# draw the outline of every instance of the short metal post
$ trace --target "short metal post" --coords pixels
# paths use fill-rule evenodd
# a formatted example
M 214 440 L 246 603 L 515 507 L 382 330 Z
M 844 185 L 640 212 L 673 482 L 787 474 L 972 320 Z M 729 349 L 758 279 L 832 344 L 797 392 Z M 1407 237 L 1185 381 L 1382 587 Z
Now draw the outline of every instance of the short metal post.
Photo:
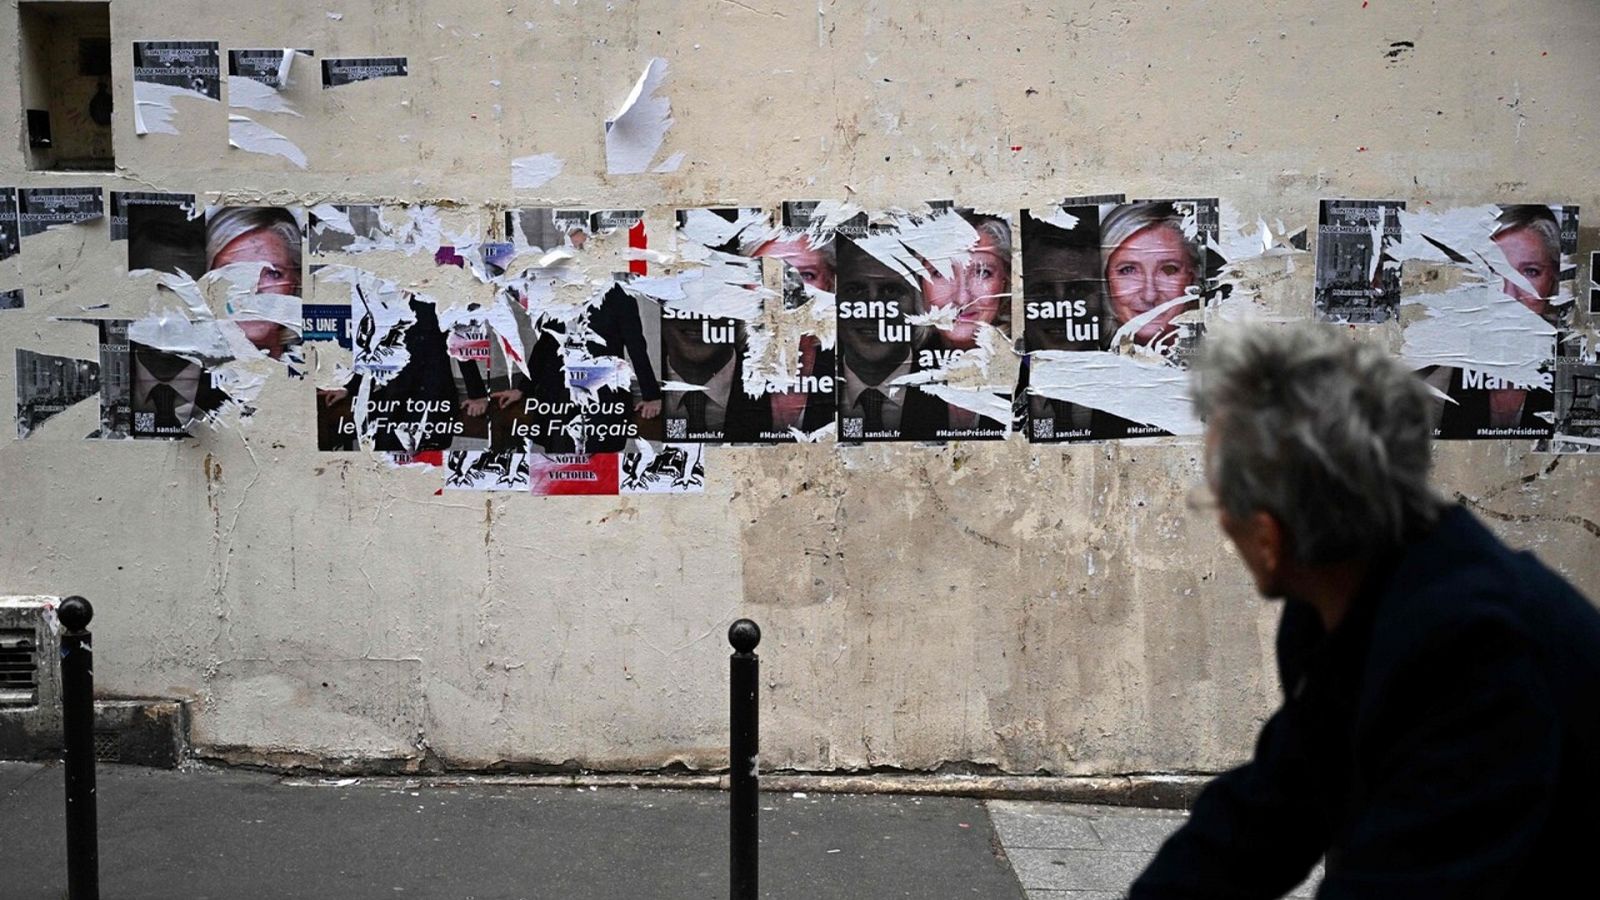
M 759 738 L 758 715 L 759 680 L 759 658 L 754 651 L 761 638 L 759 627 L 752 620 L 740 619 L 730 626 L 728 638 L 735 651 L 730 657 L 730 713 L 731 731 L 730 754 L 731 805 L 730 828 L 730 900 L 756 900 L 758 893 Z
M 90 633 L 87 627 L 93 615 L 92 605 L 84 597 L 72 596 L 61 603 L 56 615 L 65 629 L 60 640 L 62 690 L 67 847 L 68 900 L 99 900 L 95 757 L 93 730 L 93 658 Z

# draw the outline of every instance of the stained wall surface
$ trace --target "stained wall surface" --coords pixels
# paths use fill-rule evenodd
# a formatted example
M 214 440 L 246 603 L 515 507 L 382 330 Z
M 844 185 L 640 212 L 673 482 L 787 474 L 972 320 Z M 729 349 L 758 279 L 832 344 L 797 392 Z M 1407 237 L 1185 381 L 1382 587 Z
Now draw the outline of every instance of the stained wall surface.
M 98 418 L 92 401 L 55 418 L 26 440 L 0 440 L 0 593 L 85 594 L 96 603 L 97 686 L 108 695 L 186 697 L 202 753 L 289 762 L 340 759 L 631 769 L 725 766 L 727 623 L 744 614 L 763 625 L 764 766 L 814 770 L 959 764 L 1061 774 L 1218 770 L 1242 759 L 1277 690 L 1271 652 L 1277 608 L 1256 598 L 1213 522 L 1185 512 L 1183 497 L 1199 475 L 1199 445 L 1191 437 L 1043 447 L 1023 442 L 711 449 L 704 494 L 653 498 L 436 495 L 437 472 L 392 469 L 371 455 L 317 452 L 309 382 L 270 380 L 250 422 L 185 441 L 86 441 Z M 468 216 L 532 204 L 647 209 L 655 234 L 669 233 L 673 207 L 835 197 L 878 209 L 940 198 L 1011 213 L 1070 195 L 1221 196 L 1249 218 L 1313 226 L 1321 197 L 1393 197 L 1441 208 L 1480 203 L 1567 202 L 1600 212 L 1592 86 L 1600 82 L 1600 14 L 1588 0 L 1449 3 L 1036 3 L 448 2 L 120 0 L 112 4 L 116 172 L 101 174 L 28 172 L 19 91 L 0 91 L 0 184 L 198 192 L 229 202 L 429 202 Z M 227 47 L 304 47 L 329 56 L 407 56 L 409 75 L 302 94 L 301 117 L 280 129 L 306 153 L 308 167 L 228 148 L 227 107 L 176 100 L 178 135 L 134 135 L 130 72 L 133 40 L 208 39 Z M 1437 477 L 1513 544 L 1532 549 L 1594 597 L 1600 594 L 1594 460 L 1534 454 L 1525 440 L 1441 444 Z M 94 359 L 94 328 L 53 321 L 103 304 L 140 313 L 149 296 L 99 222 L 30 237 L 13 264 L 28 306 L 0 313 L 0 396 L 11 397 L 15 348 Z M 674 119 L 663 151 L 685 154 L 676 173 L 606 176 L 603 127 L 653 56 L 664 58 Z M 1262 275 L 1262 292 L 1280 313 L 1310 316 L 1310 255 Z M 538 152 L 562 157 L 563 173 L 538 189 L 512 190 L 510 160 Z M 0 70 L 19 71 L 18 2 L 0 9 Z M 1600 249 L 1586 223 L 1579 249 Z

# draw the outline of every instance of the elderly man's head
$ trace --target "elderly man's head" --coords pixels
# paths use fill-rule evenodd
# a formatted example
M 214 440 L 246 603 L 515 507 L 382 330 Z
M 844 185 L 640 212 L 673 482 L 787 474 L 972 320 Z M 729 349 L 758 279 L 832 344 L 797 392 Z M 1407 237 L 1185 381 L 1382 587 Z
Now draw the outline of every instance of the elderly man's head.
M 1429 485 L 1431 426 L 1430 397 L 1422 381 L 1379 346 L 1354 342 L 1330 326 L 1306 323 L 1292 326 L 1249 324 L 1209 333 L 1194 369 L 1193 396 L 1198 414 L 1206 421 L 1206 479 L 1217 501 L 1224 531 L 1234 541 L 1264 596 L 1283 596 L 1285 570 L 1377 558 L 1435 521 L 1443 505 Z

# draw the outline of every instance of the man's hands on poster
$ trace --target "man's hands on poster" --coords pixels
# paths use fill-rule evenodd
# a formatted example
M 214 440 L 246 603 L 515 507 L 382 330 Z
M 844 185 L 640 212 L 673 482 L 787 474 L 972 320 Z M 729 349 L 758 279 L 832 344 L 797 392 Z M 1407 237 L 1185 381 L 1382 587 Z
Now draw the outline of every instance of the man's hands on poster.
M 640 401 L 636 403 L 634 409 L 636 414 L 643 419 L 653 419 L 660 415 L 662 407 L 662 401 L 658 399 L 653 401 Z

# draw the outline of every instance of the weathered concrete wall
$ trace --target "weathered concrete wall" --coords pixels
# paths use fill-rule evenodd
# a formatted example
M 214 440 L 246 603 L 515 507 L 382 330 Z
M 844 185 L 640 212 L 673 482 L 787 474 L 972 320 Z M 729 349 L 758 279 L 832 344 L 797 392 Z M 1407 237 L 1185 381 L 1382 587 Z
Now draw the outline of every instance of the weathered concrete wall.
M 1088 773 L 1219 769 L 1241 759 L 1277 688 L 1270 664 L 1275 608 L 1256 599 L 1212 522 L 1185 514 L 1182 496 L 1198 475 L 1197 444 L 1180 438 L 1052 448 L 1022 443 L 840 448 L 831 445 L 712 450 L 704 495 L 638 499 L 433 496 L 438 476 L 316 450 L 309 383 L 277 378 L 246 427 L 182 442 L 84 442 L 98 421 L 91 401 L 52 421 L 26 441 L 0 441 L 0 590 L 90 596 L 103 692 L 191 698 L 194 738 L 204 749 L 280 759 L 350 758 L 631 768 L 724 763 L 726 623 L 747 614 L 763 624 L 765 765 L 809 769 L 987 764 L 1012 772 Z M 470 210 L 533 202 L 649 209 L 656 233 L 668 231 L 672 207 L 836 197 L 879 208 L 943 196 L 999 211 L 1107 189 L 1139 196 L 1223 196 L 1248 215 L 1314 225 L 1319 197 L 1400 197 L 1416 203 L 1569 202 L 1600 210 L 1592 86 L 1600 82 L 1600 16 L 1586 0 L 1449 4 L 822 3 L 528 3 L 121 0 L 111 5 L 117 104 L 115 176 L 27 173 L 22 141 L 0 152 L 0 183 L 226 193 L 231 200 L 449 202 Z M 284 129 L 308 154 L 309 169 L 228 149 L 225 111 L 179 106 L 180 136 L 135 137 L 131 122 L 130 42 L 171 38 L 220 40 L 222 47 L 309 47 L 321 55 L 408 55 L 410 77 L 306 94 L 305 119 Z M 1540 456 L 1511 441 L 1441 446 L 1439 482 L 1479 503 L 1496 529 L 1600 596 L 1594 460 Z M 50 321 L 134 293 L 102 223 L 32 237 L 18 261 L 29 307 L 0 314 L 0 359 L 18 347 L 94 358 L 93 328 Z M 666 87 L 677 121 L 664 149 L 687 154 L 677 174 L 606 177 L 601 126 L 653 55 L 671 61 Z M 510 158 L 539 151 L 564 157 L 565 173 L 538 191 L 511 191 Z M 1309 256 L 1269 288 L 1278 308 L 1309 316 L 1312 268 Z M 17 70 L 16 0 L 0 14 L 1 69 Z M 19 96 L 0 90 L 0 133 L 21 135 Z M 10 363 L 0 368 L 0 398 L 13 395 Z M 1588 225 L 1580 250 L 1600 247 Z

